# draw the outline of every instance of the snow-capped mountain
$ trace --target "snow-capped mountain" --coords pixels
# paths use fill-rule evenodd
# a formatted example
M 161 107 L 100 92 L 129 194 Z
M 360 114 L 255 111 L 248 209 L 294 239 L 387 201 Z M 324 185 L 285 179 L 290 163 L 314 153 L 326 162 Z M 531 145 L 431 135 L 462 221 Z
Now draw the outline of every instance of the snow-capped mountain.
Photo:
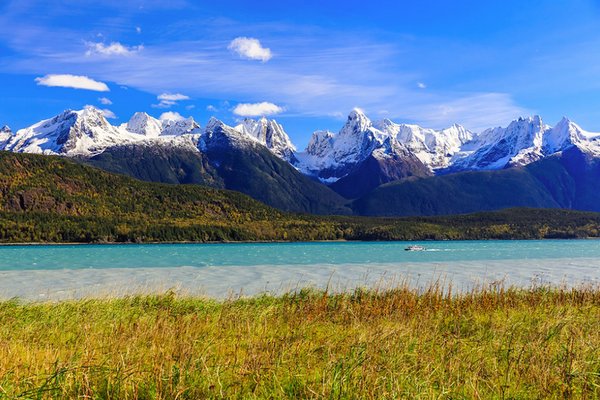
M 121 125 L 120 128 L 129 132 L 150 137 L 159 137 L 162 133 L 163 127 L 161 121 L 157 119 L 152 117 L 144 112 L 136 112 L 127 123 Z
M 1 128 L 0 129 L 0 149 L 4 147 L 8 141 L 9 141 L 13 134 L 12 130 L 7 126 L 6 125 Z
M 0 134 L 0 144 L 2 149 L 18 152 L 90 157 L 101 153 L 107 149 L 115 146 L 135 144 L 153 145 L 158 144 L 177 146 L 184 145 L 189 147 L 194 142 L 189 138 L 178 138 L 185 134 L 196 135 L 200 134 L 200 126 L 191 118 L 184 120 L 158 120 L 145 113 L 135 113 L 129 122 L 116 127 L 108 122 L 101 111 L 93 107 L 87 107 L 78 111 L 68 110 L 50 119 L 44 120 L 10 135 L 6 133 Z
M 201 132 L 200 125 L 191 117 L 184 119 L 162 119 L 160 120 L 152 117 L 146 113 L 142 112 L 136 112 L 128 122 L 119 127 L 132 133 L 143 135 L 147 137 L 172 136 L 177 136 L 185 134 L 200 134 Z
M 405 146 L 433 171 L 448 166 L 453 155 L 460 151 L 461 147 L 466 143 L 473 139 L 473 133 L 467 130 L 460 125 L 456 124 L 448 128 L 441 130 L 436 130 L 424 128 L 417 125 L 407 124 L 397 124 L 387 119 L 373 123 L 374 127 L 387 134 L 391 138 Z
M 299 161 L 296 166 L 306 174 L 316 176 L 324 182 L 334 182 L 347 174 L 352 167 L 372 156 L 378 159 L 389 157 L 415 157 L 428 168 L 431 172 L 448 166 L 452 156 L 460 150 L 461 146 L 472 139 L 473 134 L 458 124 L 440 131 L 423 128 L 416 125 L 398 124 L 386 119 L 373 123 L 360 109 L 355 109 L 349 115 L 347 121 L 337 135 L 327 131 L 315 131 L 304 153 L 298 155 Z
M 327 131 L 315 131 L 304 152 L 299 153 L 282 126 L 275 121 L 264 118 L 243 120 L 233 127 L 213 117 L 204 129 L 193 119 L 157 119 L 143 112 L 135 113 L 128 122 L 117 126 L 110 125 L 100 110 L 90 107 L 77 111 L 68 110 L 56 116 L 15 132 L 6 127 L 0 129 L 0 149 L 21 152 L 74 156 L 90 160 L 111 149 L 102 159 L 128 158 L 127 154 L 144 154 L 144 162 L 149 162 L 152 154 L 169 154 L 173 170 L 186 171 L 192 167 L 184 164 L 192 159 L 217 168 L 228 152 L 236 155 L 227 158 L 227 162 L 234 166 L 233 157 L 244 157 L 253 152 L 266 160 L 261 149 L 266 149 L 277 158 L 286 161 L 303 174 L 316 178 L 347 198 L 356 198 L 382 184 L 413 176 L 424 177 L 436 174 L 469 170 L 492 170 L 529 164 L 561 152 L 574 146 L 595 158 L 600 158 L 600 134 L 587 132 L 566 117 L 553 127 L 545 124 L 539 116 L 517 119 L 505 127 L 497 127 L 474 134 L 458 124 L 442 130 L 430 129 L 411 124 L 400 124 L 387 119 L 373 122 L 359 109 L 353 110 L 338 133 Z M 131 150 L 137 146 L 156 148 L 156 152 Z M 188 153 L 175 155 L 177 148 L 184 148 Z M 246 166 L 252 165 L 247 159 Z M 190 152 L 199 156 L 189 156 Z
M 200 137 L 199 146 L 200 150 L 205 151 L 213 148 L 226 147 L 231 145 L 235 147 L 249 147 L 258 145 L 262 145 L 256 138 L 240 130 L 226 124 L 215 117 L 211 117 Z
M 4 149 L 16 152 L 47 154 L 80 155 L 91 155 L 99 153 L 109 147 L 123 143 L 136 140 L 135 134 L 120 130 L 108 123 L 101 111 L 94 108 L 89 107 L 79 111 L 68 110 L 53 118 L 42 121 L 27 128 L 19 130 L 13 135 L 5 145 Z
M 600 157 L 600 133 L 594 133 L 586 131 L 576 124 L 564 116 L 559 123 L 553 127 L 551 131 L 547 132 L 544 138 L 543 149 L 546 154 L 551 154 L 568 149 L 569 147 L 574 146 L 586 153 L 596 157 Z
M 580 127 L 564 117 L 555 127 L 544 124 L 540 116 L 516 119 L 505 128 L 498 127 L 486 130 L 464 145 L 459 153 L 451 160 L 451 170 L 490 170 L 516 166 L 523 166 L 562 151 L 572 146 L 576 146 L 589 153 L 600 154 L 600 149 L 598 139 L 600 135 L 583 131 Z
M 373 127 L 371 122 L 361 110 L 355 109 L 349 115 L 345 124 L 337 134 L 326 131 L 318 131 L 313 134 L 305 152 L 297 156 L 299 160 L 296 165 L 299 170 L 306 174 L 315 176 L 324 182 L 334 182 L 346 175 L 353 166 L 364 160 L 379 146 L 383 144 L 384 134 Z
M 187 134 L 192 135 L 201 135 L 201 128 L 200 124 L 195 121 L 192 117 L 185 119 L 178 119 L 174 120 L 170 119 L 162 119 L 162 128 L 161 135 L 172 136 L 178 136 Z
M 235 130 L 255 140 L 269 149 L 277 156 L 289 162 L 295 162 L 295 156 L 296 148 L 292 143 L 289 137 L 281 125 L 274 120 L 269 120 L 264 117 L 257 120 L 246 118 L 239 124 L 234 127 Z
M 234 128 L 214 118 L 210 120 L 204 132 L 194 118 L 180 119 L 157 119 L 143 112 L 136 112 L 129 121 L 118 126 L 113 126 L 106 120 L 101 111 L 91 106 L 78 111 L 68 110 L 50 119 L 44 120 L 13 134 L 7 126 L 0 133 L 0 149 L 21 152 L 89 157 L 99 154 L 111 147 L 126 145 L 144 145 L 189 146 L 193 142 L 201 147 L 208 143 L 215 144 L 223 134 L 233 142 L 237 142 L 241 145 L 260 145 L 265 147 L 278 157 L 289 162 L 295 161 L 294 154 L 296 149 L 281 125 L 275 121 L 262 118 L 258 120 L 246 119 Z M 221 128 L 215 132 L 216 126 Z M 200 141 L 201 135 L 205 140 Z

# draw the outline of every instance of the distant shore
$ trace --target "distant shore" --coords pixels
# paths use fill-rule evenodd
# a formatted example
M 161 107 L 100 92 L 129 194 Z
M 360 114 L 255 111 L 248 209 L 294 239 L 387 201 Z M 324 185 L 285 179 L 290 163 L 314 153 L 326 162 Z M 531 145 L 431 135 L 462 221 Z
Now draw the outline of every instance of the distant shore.
M 301 243 L 364 243 L 401 242 L 410 243 L 414 242 L 423 243 L 439 241 L 470 242 L 468 241 L 533 241 L 540 240 L 544 241 L 553 240 L 569 241 L 578 240 L 600 240 L 600 237 L 578 237 L 574 238 L 492 238 L 470 239 L 447 239 L 437 240 L 433 239 L 417 240 L 351 240 L 347 239 L 325 240 L 297 240 L 293 241 L 289 240 L 260 240 L 252 241 L 248 240 L 242 241 L 209 241 L 205 242 L 191 241 L 167 241 L 163 242 L 159 241 L 145 242 L 30 242 L 0 243 L 0 247 L 7 246 L 48 246 L 99 245 L 162 245 L 193 244 L 197 245 L 210 244 L 261 244 L 280 243 L 284 244 Z

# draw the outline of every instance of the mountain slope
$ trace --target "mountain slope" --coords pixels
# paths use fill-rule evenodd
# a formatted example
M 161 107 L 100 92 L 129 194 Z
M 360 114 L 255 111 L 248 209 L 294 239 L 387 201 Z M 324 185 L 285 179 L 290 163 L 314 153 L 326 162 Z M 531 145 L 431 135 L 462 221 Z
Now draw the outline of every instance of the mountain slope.
M 554 197 L 561 207 L 581 210 L 600 211 L 600 192 L 597 187 L 600 180 L 600 159 L 576 146 L 574 146 L 558 154 L 527 166 L 527 170 L 541 182 L 549 193 Z
M 327 214 L 347 214 L 351 211 L 344 207 L 345 200 L 327 187 L 304 176 L 294 169 L 287 161 L 293 161 L 295 148 L 281 126 L 274 121 L 263 118 L 257 121 L 246 119 L 234 129 L 214 119 L 209 125 L 221 125 L 226 134 L 214 135 L 209 126 L 205 132 L 201 132 L 199 125 L 191 118 L 180 120 L 159 120 L 141 112 L 135 113 L 129 122 L 116 127 L 107 122 L 100 110 L 90 107 L 79 111 L 68 111 L 13 134 L 8 130 L 3 131 L 0 141 L 6 138 L 5 149 L 17 152 L 64 155 L 108 171 L 126 174 L 138 179 L 166 183 L 201 184 L 240 191 L 274 207 L 288 211 Z M 219 137 L 225 140 L 222 144 Z
M 302 217 L 284 213 L 234 191 L 219 190 L 197 185 L 170 185 L 139 181 L 126 176 L 113 174 L 60 157 L 0 152 L 0 241 L 21 242 L 49 241 L 60 242 L 121 241 L 188 241 L 316 239 L 340 239 L 343 229 L 338 223 L 310 216 Z
M 286 211 L 325 214 L 349 214 L 351 198 L 355 212 L 377 215 L 433 214 L 478 211 L 513 206 L 552 207 L 594 209 L 597 199 L 594 185 L 597 180 L 600 155 L 600 134 L 587 132 L 564 117 L 554 128 L 545 124 L 540 117 L 520 118 L 506 127 L 489 129 L 480 134 L 474 134 L 457 124 L 439 131 L 408 124 L 397 124 L 387 119 L 373 123 L 360 109 L 353 110 L 337 135 L 327 131 L 315 132 L 305 153 L 298 153 L 282 126 L 273 120 L 262 118 L 258 120 L 246 119 L 233 128 L 212 118 L 203 132 L 193 119 L 159 120 L 143 112 L 135 113 L 127 123 L 114 127 L 104 117 L 102 111 L 89 107 L 79 111 L 68 111 L 13 133 L 8 127 L 0 129 L 0 147 L 10 151 L 67 156 L 84 163 L 144 180 L 168 183 L 200 184 L 243 192 L 265 203 Z M 502 172 L 513 167 L 527 167 L 522 171 Z M 472 175 L 464 171 L 487 172 Z
M 600 160 L 572 145 L 567 150 L 522 167 L 518 167 L 494 171 L 471 171 L 420 179 L 412 179 L 381 186 L 369 194 L 354 202 L 353 210 L 360 215 L 398 216 L 403 215 L 439 215 L 465 213 L 514 207 L 522 207 L 565 208 L 592 211 L 600 211 L 600 193 L 597 188 L 600 180 Z
M 82 162 L 110 172 L 125 174 L 144 181 L 177 184 L 199 184 L 217 188 L 224 188 L 225 186 L 217 171 L 209 164 L 206 155 L 190 148 L 169 146 L 157 142 L 154 146 L 142 145 L 124 145 L 112 147 L 97 155 L 87 158 L 78 158 L 77 160 Z
M 352 169 L 348 174 L 329 185 L 334 191 L 349 199 L 357 198 L 365 195 L 380 185 L 390 182 L 413 176 L 425 177 L 431 175 L 428 170 L 414 155 L 410 154 L 406 149 L 395 152 L 389 155 L 370 155 L 359 164 Z
M 516 209 L 497 212 L 449 217 L 405 218 L 324 217 L 288 214 L 266 206 L 238 192 L 211 189 L 196 185 L 169 185 L 138 181 L 125 176 L 112 174 L 59 157 L 0 152 L 0 242 L 19 242 L 180 241 L 267 240 L 397 240 L 574 237 L 598 236 L 600 229 L 600 214 L 557 210 Z
M 421 179 L 410 179 L 381 186 L 366 196 L 354 202 L 353 209 L 359 215 L 382 216 L 439 215 L 459 214 L 513 207 L 531 207 L 558 208 L 559 205 L 545 187 L 525 170 L 516 168 L 511 170 L 466 172 Z
M 201 139 L 200 147 L 202 152 L 208 159 L 210 164 L 218 173 L 226 188 L 239 191 L 272 206 L 286 211 L 305 212 L 319 214 L 349 214 L 350 210 L 344 206 L 347 201 L 327 187 L 301 174 L 288 163 L 275 155 L 266 148 L 250 139 L 245 135 L 217 120 L 213 120 L 208 124 L 204 134 Z

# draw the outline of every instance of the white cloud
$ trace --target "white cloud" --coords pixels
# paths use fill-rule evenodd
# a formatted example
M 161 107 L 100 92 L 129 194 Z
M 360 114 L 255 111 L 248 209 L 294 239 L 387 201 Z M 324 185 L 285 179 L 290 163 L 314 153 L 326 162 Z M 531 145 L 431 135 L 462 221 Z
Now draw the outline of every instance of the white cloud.
M 473 130 L 498 125 L 503 125 L 520 115 L 527 115 L 529 111 L 520 106 L 510 93 L 486 93 L 477 89 L 477 78 L 462 87 L 462 91 L 437 86 L 420 89 L 418 83 L 432 84 L 423 80 L 423 76 L 433 71 L 416 69 L 398 62 L 404 53 L 415 55 L 413 47 L 430 49 L 432 44 L 420 41 L 413 45 L 373 42 L 368 39 L 333 31 L 311 33 L 305 37 L 292 34 L 293 26 L 283 32 L 265 29 L 260 33 L 273 49 L 281 49 L 281 55 L 276 62 L 240 62 L 236 54 L 223 58 L 223 46 L 215 46 L 214 38 L 158 43 L 132 57 L 96 57 L 93 62 L 81 52 L 81 44 L 64 35 L 59 43 L 62 51 L 51 56 L 46 53 L 46 47 L 56 46 L 55 39 L 45 47 L 35 47 L 27 32 L 26 43 L 17 48 L 25 55 L 9 65 L 0 65 L 0 71 L 36 73 L 40 76 L 50 68 L 56 71 L 66 70 L 156 94 L 184 93 L 193 98 L 199 97 L 218 99 L 265 99 L 277 105 L 284 105 L 298 117 L 345 116 L 358 103 L 375 115 L 379 109 L 390 111 L 384 116 L 395 121 L 413 123 L 432 128 L 443 128 L 455 123 L 460 123 Z M 191 102 L 157 99 L 161 111 L 185 109 Z M 231 110 L 237 105 L 212 101 L 213 105 L 220 111 Z M 227 30 L 214 36 L 226 40 L 234 37 Z M 36 36 L 41 44 L 46 44 L 48 31 Z M 466 62 L 461 61 L 448 73 L 453 73 Z M 485 87 L 502 87 L 495 81 Z
M 189 96 L 178 93 L 174 94 L 166 93 L 160 94 L 162 95 L 157 96 L 157 99 L 163 101 L 173 101 L 190 100 Z
M 103 113 L 104 117 L 110 119 L 114 119 L 118 117 L 110 110 L 108 109 L 101 109 L 100 111 Z
M 177 112 L 174 112 L 170 111 L 161 114 L 159 119 L 162 121 L 163 120 L 167 120 L 180 121 L 185 119 L 184 117 Z
M 419 82 L 418 81 L 417 86 L 419 89 L 423 89 L 427 88 L 427 85 L 426 84 L 422 82 Z
M 254 60 L 258 60 L 265 62 L 272 58 L 272 54 L 270 49 L 263 47 L 258 39 L 245 37 L 238 37 L 233 40 L 229 43 L 228 49 L 235 52 L 243 58 Z
M 187 109 L 185 110 L 191 110 L 195 108 L 196 106 L 192 104 L 191 105 L 187 105 L 185 108 Z
M 169 108 L 177 104 L 178 101 L 189 100 L 190 98 L 189 96 L 178 93 L 163 93 L 157 96 L 159 103 L 151 106 L 157 108 Z
M 281 107 L 269 102 L 263 102 L 259 103 L 240 103 L 234 108 L 233 113 L 239 116 L 247 117 L 264 116 L 277 114 L 283 112 L 284 108 Z
M 142 28 L 138 26 L 135 28 L 137 33 L 140 34 L 141 34 L 142 30 Z
M 42 77 L 35 78 L 35 81 L 38 85 L 52 87 L 62 87 L 95 91 L 106 92 L 111 91 L 105 83 L 94 80 L 86 76 L 63 74 L 49 74 Z
M 114 103 L 111 100 L 105 97 L 102 97 L 98 99 L 99 102 L 104 105 L 111 105 Z
M 208 105 L 206 108 L 207 111 L 212 112 L 218 112 L 218 109 L 213 105 Z
M 111 56 L 115 55 L 122 56 L 128 56 L 143 50 L 143 45 L 133 46 L 129 47 L 125 46 L 118 42 L 113 42 L 108 45 L 101 42 L 96 43 L 94 42 L 85 42 L 88 49 L 85 54 L 88 56 L 96 55 L 107 56 Z

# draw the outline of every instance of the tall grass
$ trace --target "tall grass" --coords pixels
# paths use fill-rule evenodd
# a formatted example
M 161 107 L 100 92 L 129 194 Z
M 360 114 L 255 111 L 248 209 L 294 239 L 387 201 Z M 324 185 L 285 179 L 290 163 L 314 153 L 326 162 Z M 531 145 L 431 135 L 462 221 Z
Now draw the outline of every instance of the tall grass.
M 553 398 L 600 398 L 600 289 L 584 288 L 570 290 L 540 288 L 528 290 L 495 288 L 456 295 L 435 285 L 429 290 L 418 293 L 406 287 L 383 291 L 357 290 L 346 295 L 304 290 L 278 297 L 265 296 L 220 302 L 205 299 L 178 297 L 172 293 L 107 300 L 86 300 L 56 303 L 28 304 L 17 301 L 0 302 L 0 398 L 187 399 L 218 398 L 318 398 L 337 399 L 436 398 L 468 399 Z

